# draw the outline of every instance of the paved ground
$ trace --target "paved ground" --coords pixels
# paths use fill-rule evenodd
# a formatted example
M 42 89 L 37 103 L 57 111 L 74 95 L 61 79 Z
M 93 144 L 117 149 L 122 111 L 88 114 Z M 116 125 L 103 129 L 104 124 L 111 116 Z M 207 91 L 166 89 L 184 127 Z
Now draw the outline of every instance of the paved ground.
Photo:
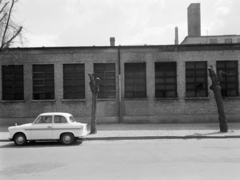
M 181 138 L 240 138 L 240 122 L 238 123 L 228 123 L 229 129 L 228 133 L 221 133 L 219 130 L 219 123 L 189 123 L 155 124 L 101 124 L 97 125 L 97 130 L 98 130 L 97 134 L 89 134 L 86 138 L 86 140 L 113 140 L 136 139 L 159 139 L 176 138 L 174 139 Z M 7 141 L 9 136 L 7 129 L 8 127 L 4 126 L 0 126 L 0 141 Z M 90 125 L 87 126 L 90 128 Z
M 209 138 L 207 139 L 167 139 L 131 140 L 83 141 L 85 142 L 78 141 L 70 146 L 65 146 L 58 142 L 45 142 L 29 143 L 25 146 L 20 147 L 15 146 L 13 142 L 0 142 L 0 179 L 3 180 L 89 180 L 239 180 L 240 174 L 239 168 L 240 166 L 240 138 L 223 138 L 213 139 Z

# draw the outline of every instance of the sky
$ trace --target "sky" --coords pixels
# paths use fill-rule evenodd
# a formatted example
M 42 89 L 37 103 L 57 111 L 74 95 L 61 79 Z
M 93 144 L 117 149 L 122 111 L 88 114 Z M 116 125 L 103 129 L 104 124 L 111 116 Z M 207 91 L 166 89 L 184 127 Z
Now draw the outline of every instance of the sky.
M 240 0 L 20 0 L 15 8 L 14 15 L 14 20 L 24 27 L 23 34 L 25 39 L 23 44 L 14 46 L 33 47 L 84 46 L 110 46 L 110 37 L 115 37 L 115 45 L 163 45 L 174 44 L 175 32 L 175 27 L 178 27 L 179 37 L 179 43 L 187 36 L 187 8 L 192 3 L 201 3 L 201 35 L 223 35 L 236 34 L 240 35 Z

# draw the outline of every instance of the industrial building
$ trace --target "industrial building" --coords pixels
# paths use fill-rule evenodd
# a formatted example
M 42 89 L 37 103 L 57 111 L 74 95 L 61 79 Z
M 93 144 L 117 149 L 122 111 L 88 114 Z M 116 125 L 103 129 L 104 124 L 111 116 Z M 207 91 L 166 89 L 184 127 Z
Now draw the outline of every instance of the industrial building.
M 208 66 L 213 66 L 216 72 L 222 71 L 221 87 L 226 116 L 229 121 L 240 121 L 239 73 L 240 63 L 240 43 L 217 43 L 169 45 L 115 46 L 115 38 L 110 38 L 110 46 L 74 47 L 22 48 L 12 48 L 0 57 L 0 95 L 0 125 L 10 125 L 17 123 L 31 122 L 39 114 L 45 112 L 67 112 L 72 114 L 81 122 L 90 122 L 91 114 L 92 95 L 89 85 L 88 73 L 95 73 L 100 79 L 100 90 L 97 101 L 97 111 L 98 123 L 159 123 L 214 122 L 218 121 L 218 114 L 213 92 L 209 88 L 211 81 L 207 70 Z M 199 32 L 200 24 L 193 24 L 194 28 L 191 29 L 190 37 L 200 36 Z

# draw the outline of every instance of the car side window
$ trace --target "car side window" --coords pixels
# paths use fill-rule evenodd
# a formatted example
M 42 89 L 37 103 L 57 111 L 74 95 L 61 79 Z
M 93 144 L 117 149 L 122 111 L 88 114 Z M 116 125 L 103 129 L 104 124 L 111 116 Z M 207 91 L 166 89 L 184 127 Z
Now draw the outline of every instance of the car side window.
M 40 116 L 35 123 L 35 124 L 48 123 L 52 123 L 52 116 Z
M 54 123 L 67 123 L 67 121 L 65 117 L 63 116 L 54 116 Z

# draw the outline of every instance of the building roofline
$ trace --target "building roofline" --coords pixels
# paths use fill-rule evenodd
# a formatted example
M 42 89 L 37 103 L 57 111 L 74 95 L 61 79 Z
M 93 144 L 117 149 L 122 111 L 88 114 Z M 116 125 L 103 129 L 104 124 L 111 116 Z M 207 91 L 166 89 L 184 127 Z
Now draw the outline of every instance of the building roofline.
M 201 51 L 222 50 L 232 50 L 237 49 L 235 50 L 240 50 L 240 43 L 234 43 L 230 44 L 190 44 L 170 45 L 143 45 L 123 46 L 81 46 L 63 47 L 65 46 L 59 47 L 32 47 L 14 48 L 10 48 L 7 50 L 14 51 L 47 51 L 59 51 L 64 50 L 63 53 L 68 53 L 66 52 L 72 53 L 77 52 L 83 50 L 89 50 L 94 52 L 107 50 L 111 50 L 115 51 L 120 49 L 121 50 L 125 50 L 130 49 L 134 50 L 141 49 L 141 50 L 146 49 L 153 49 L 153 51 L 169 51 L 167 52 L 176 51 Z

